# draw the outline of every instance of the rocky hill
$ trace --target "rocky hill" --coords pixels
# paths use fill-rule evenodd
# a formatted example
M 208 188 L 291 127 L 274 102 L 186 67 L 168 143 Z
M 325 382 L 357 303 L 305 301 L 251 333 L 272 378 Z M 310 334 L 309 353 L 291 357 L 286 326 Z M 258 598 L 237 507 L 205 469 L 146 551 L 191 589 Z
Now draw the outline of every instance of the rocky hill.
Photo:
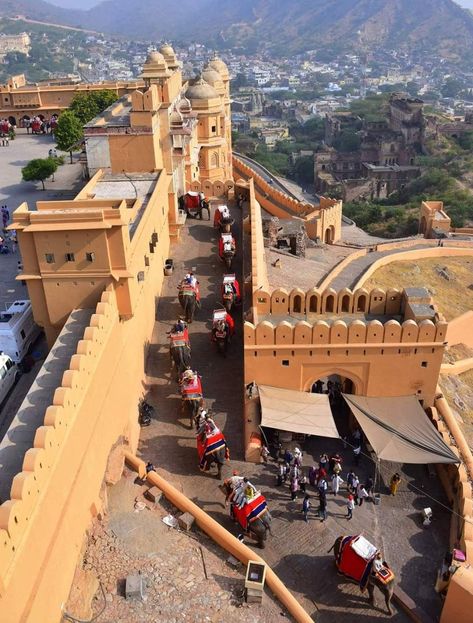
M 291 54 L 310 49 L 326 48 L 336 51 L 375 50 L 380 47 L 400 50 L 439 53 L 449 59 L 463 59 L 473 52 L 473 15 L 451 0 L 292 0 L 284 2 L 278 0 L 181 0 L 106 0 L 90 11 L 73 11 L 52 6 L 43 0 L 0 0 L 0 12 L 4 15 L 24 15 L 31 18 L 89 28 L 111 33 L 158 40 L 166 39 L 209 42 L 221 46 L 241 46 L 249 50 L 266 49 L 282 54 Z

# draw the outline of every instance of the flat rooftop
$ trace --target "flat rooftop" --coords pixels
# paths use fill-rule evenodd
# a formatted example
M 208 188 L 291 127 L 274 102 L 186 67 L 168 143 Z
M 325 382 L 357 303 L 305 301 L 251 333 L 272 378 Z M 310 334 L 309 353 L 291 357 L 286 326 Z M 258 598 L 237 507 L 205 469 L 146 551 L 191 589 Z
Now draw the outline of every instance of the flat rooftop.
M 154 172 L 152 173 L 107 174 L 99 179 L 93 190 L 96 199 L 127 199 L 132 200 L 141 199 L 142 203 L 135 217 L 129 224 L 129 231 L 130 239 L 132 239 L 144 213 L 158 181 L 161 172 Z
M 109 127 L 130 127 L 131 95 L 124 95 L 119 99 L 108 107 L 100 114 L 84 125 L 84 128 Z
M 19 409 L 0 445 L 0 502 L 10 499 L 10 493 L 12 481 L 16 474 L 22 471 L 23 460 L 27 450 L 33 447 L 35 434 L 38 428 L 43 425 L 45 413 L 48 406 L 52 405 L 55 391 L 61 384 L 64 371 L 68 369 L 71 357 L 75 354 L 78 341 L 83 338 L 84 330 L 89 324 L 93 309 L 79 309 L 72 312 L 58 337 Z

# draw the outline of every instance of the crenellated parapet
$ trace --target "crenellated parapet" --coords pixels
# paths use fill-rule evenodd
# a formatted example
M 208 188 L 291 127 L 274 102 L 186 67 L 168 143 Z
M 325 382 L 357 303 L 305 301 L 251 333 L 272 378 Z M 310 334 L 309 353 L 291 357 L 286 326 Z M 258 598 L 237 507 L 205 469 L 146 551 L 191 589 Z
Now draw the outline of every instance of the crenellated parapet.
M 76 433 L 75 429 L 83 400 L 88 391 L 101 356 L 113 329 L 119 320 L 118 306 L 113 288 L 108 287 L 102 294 L 83 336 L 78 342 L 75 354 L 71 357 L 68 367 L 63 374 L 61 385 L 56 388 L 52 403 L 45 409 L 43 424 L 36 431 L 33 445 L 25 454 L 21 471 L 13 478 L 9 500 L 4 501 L 0 508 L 0 596 L 8 584 L 9 570 L 25 536 L 34 523 L 31 519 L 33 514 L 41 503 L 42 497 L 48 489 L 60 458 L 67 449 L 70 437 Z M 91 417 L 85 425 L 92 431 L 95 423 Z M 99 409 L 95 415 L 99 417 Z
M 247 348 L 266 346 L 282 347 L 295 346 L 308 348 L 313 347 L 348 345 L 378 345 L 382 344 L 391 345 L 418 343 L 424 345 L 435 343 L 443 344 L 446 338 L 447 323 L 434 323 L 429 320 L 424 320 L 418 323 L 413 320 L 406 320 L 402 323 L 393 319 L 389 320 L 383 324 L 380 320 L 363 321 L 358 319 L 349 322 L 339 319 L 331 323 L 321 320 L 312 324 L 302 320 L 294 324 L 284 320 L 276 323 L 266 320 L 259 322 L 256 326 L 249 322 L 244 322 L 244 344 Z

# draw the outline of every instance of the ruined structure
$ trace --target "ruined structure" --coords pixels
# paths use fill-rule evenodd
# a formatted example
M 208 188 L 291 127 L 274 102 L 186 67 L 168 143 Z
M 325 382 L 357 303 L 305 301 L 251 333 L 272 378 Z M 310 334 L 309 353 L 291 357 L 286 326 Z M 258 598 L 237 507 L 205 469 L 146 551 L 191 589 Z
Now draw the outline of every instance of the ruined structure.
M 348 201 L 360 198 L 368 199 L 383 198 L 402 187 L 421 173 L 415 162 L 415 156 L 423 151 L 425 124 L 422 111 L 423 101 L 399 94 L 394 94 L 390 97 L 387 119 L 368 119 L 362 120 L 357 116 L 344 112 L 327 115 L 325 122 L 325 142 L 328 147 L 315 154 L 314 164 L 315 170 L 315 187 L 317 192 L 337 195 Z M 336 149 L 338 139 L 347 131 L 358 135 L 360 140 L 360 148 L 352 152 L 343 152 Z

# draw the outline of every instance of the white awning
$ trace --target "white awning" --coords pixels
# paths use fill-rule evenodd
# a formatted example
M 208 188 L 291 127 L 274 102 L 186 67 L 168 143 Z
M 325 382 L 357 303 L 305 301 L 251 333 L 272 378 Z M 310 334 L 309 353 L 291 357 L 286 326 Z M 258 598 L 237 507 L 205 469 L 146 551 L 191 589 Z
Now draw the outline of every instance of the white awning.
M 287 431 L 333 438 L 340 438 L 332 415 L 328 395 L 291 390 L 258 385 L 262 415 L 261 426 Z

